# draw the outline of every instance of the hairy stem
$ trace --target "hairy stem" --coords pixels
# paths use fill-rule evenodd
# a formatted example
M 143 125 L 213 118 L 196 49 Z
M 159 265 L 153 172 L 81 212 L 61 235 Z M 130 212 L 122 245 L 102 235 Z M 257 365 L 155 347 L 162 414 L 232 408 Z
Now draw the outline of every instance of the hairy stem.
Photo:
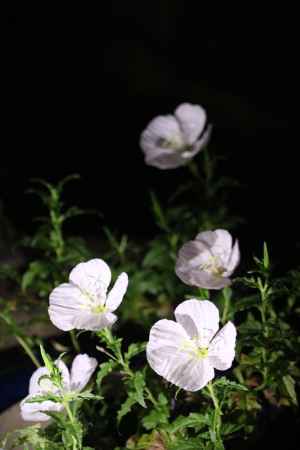
M 207 389 L 214 406 L 214 413 L 212 425 L 212 430 L 211 436 L 212 434 L 212 439 L 216 445 L 216 449 L 222 449 L 224 448 L 221 435 L 221 417 L 222 413 L 220 405 L 216 394 L 214 390 L 212 382 L 208 382 Z

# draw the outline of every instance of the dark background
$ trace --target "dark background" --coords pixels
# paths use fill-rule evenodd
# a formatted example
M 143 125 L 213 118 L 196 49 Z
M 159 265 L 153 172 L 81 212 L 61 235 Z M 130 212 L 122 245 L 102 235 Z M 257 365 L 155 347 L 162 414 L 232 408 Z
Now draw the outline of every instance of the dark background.
M 165 0 L 150 2 L 112 0 L 98 9 L 35 9 L 31 11 L 12 5 L 4 29 L 4 51 L 2 56 L 4 129 L 1 142 L 0 195 L 5 214 L 20 232 L 34 231 L 32 216 L 42 214 L 38 200 L 24 194 L 33 176 L 55 181 L 70 173 L 80 173 L 83 181 L 67 188 L 66 199 L 82 207 L 98 209 L 103 213 L 105 224 L 134 236 L 148 237 L 156 231 L 149 210 L 149 186 L 165 200 L 186 176 L 184 169 L 163 171 L 145 166 L 138 142 L 141 131 L 155 115 L 171 113 L 178 104 L 186 101 L 203 105 L 214 127 L 210 148 L 226 155 L 221 169 L 226 175 L 236 177 L 245 186 L 230 197 L 232 211 L 246 217 L 246 222 L 239 230 L 242 248 L 257 252 L 263 240 L 268 241 L 275 261 L 299 262 L 298 173 L 297 100 L 297 29 L 293 19 L 296 13 L 286 6 L 264 10 L 253 5 L 232 12 L 215 3 L 210 10 L 198 2 L 185 2 L 181 0 Z M 101 233 L 101 221 L 91 218 L 79 221 L 76 232 L 87 235 Z M 201 164 L 201 154 L 196 160 Z

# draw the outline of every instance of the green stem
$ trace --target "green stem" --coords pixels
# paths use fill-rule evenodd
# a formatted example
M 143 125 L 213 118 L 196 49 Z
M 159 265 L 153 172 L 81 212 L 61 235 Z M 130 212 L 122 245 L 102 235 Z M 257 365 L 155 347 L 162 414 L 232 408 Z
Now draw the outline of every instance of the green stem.
M 29 346 L 23 338 L 19 336 L 16 336 L 16 338 L 18 342 L 22 347 L 26 353 L 30 358 L 37 368 L 40 368 L 41 366 L 38 360 L 37 359 Z
M 78 450 L 82 448 L 80 435 L 78 436 L 76 427 L 75 426 L 75 418 L 71 410 L 69 402 L 65 399 L 63 402 L 63 405 L 66 411 L 71 423 L 72 427 L 74 431 L 74 435 L 72 436 L 73 440 L 73 450 Z
M 212 432 L 213 438 L 215 444 L 218 449 L 224 448 L 223 445 L 220 428 L 221 430 L 221 417 L 222 413 L 220 405 L 217 397 L 214 390 L 212 382 L 209 382 L 207 386 L 208 391 L 214 405 L 214 414 L 212 428 L 213 428 Z
M 63 404 L 66 410 L 71 423 L 72 423 L 73 426 L 75 420 L 73 414 L 69 405 L 69 402 L 65 401 Z
M 209 393 L 214 405 L 215 409 L 216 410 L 221 413 L 221 411 L 217 397 L 214 391 L 213 385 L 212 382 L 210 382 L 207 384 L 207 388 L 209 392 Z
M 80 353 L 80 346 L 78 340 L 74 331 L 75 330 L 71 330 L 70 333 L 71 340 L 74 348 L 77 353 Z
M 229 297 L 228 292 L 225 287 L 223 290 L 224 306 L 221 321 L 223 325 L 226 321 L 228 313 L 230 306 L 230 295 Z
M 263 327 L 263 334 L 265 338 L 268 338 L 269 334 L 267 319 L 268 297 L 268 286 L 267 282 L 263 285 L 260 278 L 258 281 L 258 286 L 260 294 L 261 300 L 261 305 L 260 310 Z M 255 389 L 257 390 L 264 390 L 267 385 L 268 370 L 267 363 L 267 352 L 265 348 L 262 348 L 262 356 L 263 368 L 262 372 L 263 378 L 262 384 Z
M 147 392 L 148 398 L 152 403 L 155 407 L 157 405 L 157 401 L 155 399 L 153 395 L 148 387 L 146 387 L 145 390 L 146 394 Z

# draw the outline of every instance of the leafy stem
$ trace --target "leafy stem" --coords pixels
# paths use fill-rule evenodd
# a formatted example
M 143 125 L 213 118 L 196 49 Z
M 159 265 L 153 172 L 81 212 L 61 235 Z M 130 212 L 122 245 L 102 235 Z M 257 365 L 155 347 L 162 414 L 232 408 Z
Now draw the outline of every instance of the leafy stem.
M 114 361 L 121 367 L 121 373 L 129 380 L 134 380 L 136 376 L 136 372 L 131 369 L 128 358 L 124 356 L 121 346 L 122 340 L 114 337 L 111 332 L 110 328 L 105 328 L 97 332 L 98 337 L 103 340 L 109 349 L 112 353 L 112 354 L 104 349 L 100 351 L 102 351 Z M 151 403 L 155 406 L 158 404 L 152 393 L 150 389 L 145 385 L 143 389 L 146 396 Z
M 219 401 L 213 386 L 213 382 L 209 382 L 207 386 L 207 390 L 210 397 L 213 403 L 214 407 L 214 412 L 213 416 L 211 434 L 211 438 L 212 442 L 216 445 L 216 449 L 224 449 L 221 434 L 221 419 L 222 413 Z

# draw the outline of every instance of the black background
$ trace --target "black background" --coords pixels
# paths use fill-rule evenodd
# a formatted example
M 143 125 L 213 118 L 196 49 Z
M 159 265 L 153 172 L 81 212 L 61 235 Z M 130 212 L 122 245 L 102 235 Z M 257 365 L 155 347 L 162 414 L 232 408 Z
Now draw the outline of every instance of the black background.
M 155 231 L 149 209 L 149 186 L 165 200 L 186 176 L 184 169 L 163 171 L 145 166 L 138 142 L 141 131 L 155 115 L 171 113 L 178 104 L 185 101 L 203 104 L 214 127 L 210 148 L 226 155 L 227 159 L 220 169 L 227 175 L 236 177 L 245 187 L 230 197 L 232 210 L 245 217 L 247 222 L 239 229 L 243 251 L 257 252 L 263 240 L 269 242 L 275 261 L 298 262 L 299 205 L 298 196 L 297 77 L 296 70 L 298 55 L 295 13 L 287 6 L 265 8 L 245 5 L 232 11 L 215 3 L 210 10 L 198 2 L 171 0 L 149 2 L 112 0 L 94 10 L 80 7 L 67 10 L 53 7 L 29 10 L 12 5 L 4 29 L 2 63 L 2 82 L 4 127 L 1 142 L 0 194 L 5 214 L 20 232 L 35 230 L 31 216 L 43 213 L 38 201 L 24 194 L 32 176 L 55 181 L 70 173 L 80 173 L 83 181 L 67 188 L 66 199 L 83 207 L 99 209 L 104 215 L 102 222 L 93 218 L 80 220 L 75 231 L 81 234 L 101 234 L 102 223 L 134 236 L 149 236 Z M 201 154 L 196 159 L 201 163 Z

